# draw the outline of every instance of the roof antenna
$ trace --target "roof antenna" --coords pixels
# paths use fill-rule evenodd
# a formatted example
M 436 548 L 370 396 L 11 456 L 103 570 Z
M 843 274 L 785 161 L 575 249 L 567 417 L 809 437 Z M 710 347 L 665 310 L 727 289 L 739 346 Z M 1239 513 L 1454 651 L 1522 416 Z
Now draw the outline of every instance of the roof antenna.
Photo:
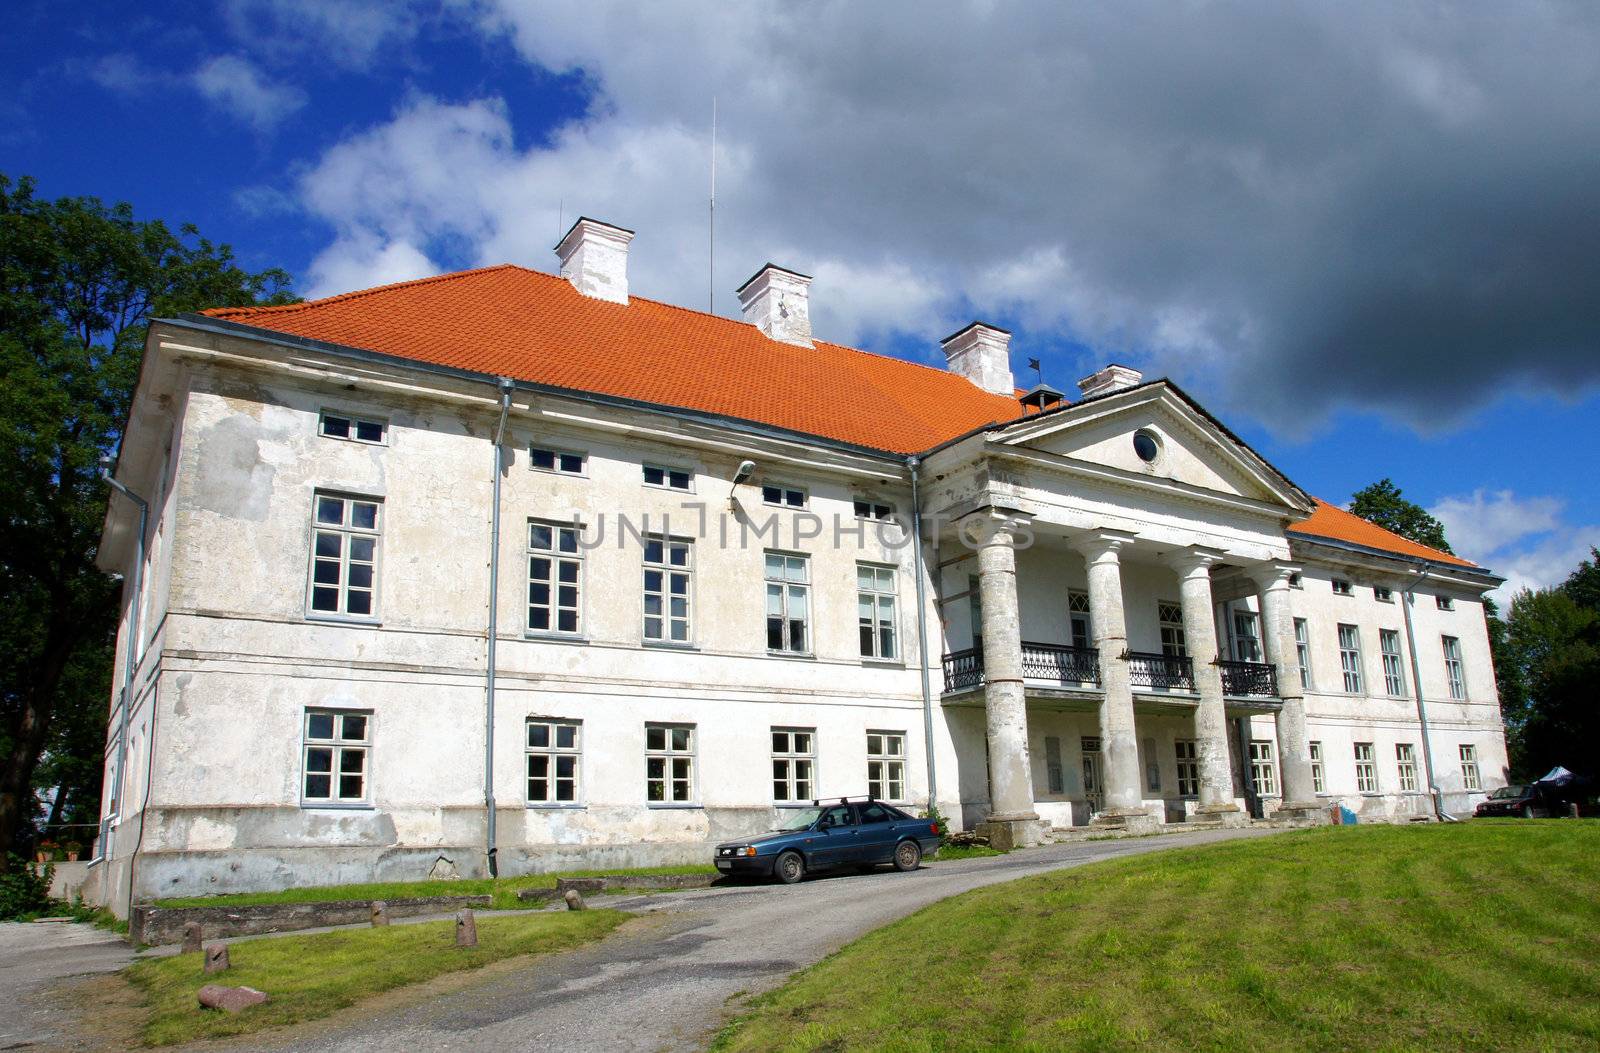
M 565 233 L 564 226 L 564 197 L 560 197 L 558 207 L 558 220 L 557 241 L 559 242 Z
M 708 313 L 714 314 L 715 292 L 714 262 L 715 256 L 715 169 L 716 147 L 717 101 L 714 94 L 711 130 L 710 185 L 708 220 L 709 231 L 708 272 Z

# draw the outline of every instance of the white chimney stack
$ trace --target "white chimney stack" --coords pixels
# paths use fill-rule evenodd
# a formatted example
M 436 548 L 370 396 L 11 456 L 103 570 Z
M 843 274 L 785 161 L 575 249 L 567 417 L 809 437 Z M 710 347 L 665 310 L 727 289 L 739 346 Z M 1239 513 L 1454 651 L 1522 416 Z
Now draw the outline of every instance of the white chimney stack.
M 1011 335 L 1007 330 L 976 321 L 941 341 L 950 371 L 964 377 L 983 390 L 995 394 L 1010 396 L 1015 392 L 1013 377 L 1009 362 L 1009 342 Z
M 757 326 L 770 338 L 805 347 L 813 346 L 809 314 L 809 288 L 811 277 L 768 263 L 737 290 L 745 321 Z
M 1139 385 L 1143 378 L 1141 371 L 1117 364 L 1111 364 L 1077 382 L 1084 398 L 1090 398 L 1123 390 Z
M 628 246 L 634 236 L 633 231 L 580 216 L 554 249 L 560 260 L 560 274 L 585 296 L 625 305 L 628 301 L 627 256 Z

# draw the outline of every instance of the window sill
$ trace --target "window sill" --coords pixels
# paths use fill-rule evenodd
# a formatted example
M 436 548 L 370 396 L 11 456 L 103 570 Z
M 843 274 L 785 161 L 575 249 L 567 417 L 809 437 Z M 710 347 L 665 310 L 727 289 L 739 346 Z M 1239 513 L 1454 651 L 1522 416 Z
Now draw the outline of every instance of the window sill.
M 303 801 L 299 804 L 302 810 L 370 811 L 376 811 L 375 807 L 372 803 L 364 802 L 353 802 L 347 803 L 337 802 Z
M 645 648 L 687 652 L 699 652 L 701 648 L 692 643 L 648 639 L 641 641 L 640 646 Z
M 697 803 L 652 802 L 647 802 L 647 808 L 658 810 L 703 810 L 703 804 Z
M 816 661 L 816 655 L 812 652 L 800 652 L 784 651 L 768 649 L 766 653 L 768 657 L 791 660 Z
M 321 624 L 343 625 L 357 627 L 381 627 L 382 623 L 381 619 L 342 615 L 319 612 L 306 614 L 306 621 Z
M 523 633 L 524 639 L 531 641 L 578 645 L 585 645 L 590 643 L 590 638 L 581 634 L 575 634 L 530 630 Z
M 574 811 L 586 809 L 586 805 L 581 803 L 539 802 L 525 802 L 525 809 L 532 811 Z
M 870 666 L 882 668 L 895 668 L 902 669 L 906 668 L 906 664 L 903 660 L 895 659 L 874 658 L 863 656 L 860 663 L 864 666 Z

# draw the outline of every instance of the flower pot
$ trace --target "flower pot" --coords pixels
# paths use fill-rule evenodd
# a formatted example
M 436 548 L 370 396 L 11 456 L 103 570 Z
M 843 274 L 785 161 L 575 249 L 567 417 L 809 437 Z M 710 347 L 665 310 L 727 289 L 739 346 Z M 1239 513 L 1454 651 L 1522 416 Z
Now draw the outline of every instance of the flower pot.
M 78 861 L 79 853 L 75 851 L 66 851 L 66 861 L 70 862 L 74 862 Z

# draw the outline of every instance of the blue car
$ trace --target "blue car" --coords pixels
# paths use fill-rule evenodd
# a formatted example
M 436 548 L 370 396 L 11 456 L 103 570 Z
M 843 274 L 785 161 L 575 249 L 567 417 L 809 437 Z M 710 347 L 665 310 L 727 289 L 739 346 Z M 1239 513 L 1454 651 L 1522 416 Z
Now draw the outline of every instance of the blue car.
M 937 850 L 941 831 L 934 821 L 916 818 L 893 806 L 875 800 L 840 798 L 837 803 L 813 802 L 811 807 L 798 810 L 777 831 L 742 840 L 727 842 L 716 847 L 714 860 L 719 872 L 733 876 L 774 876 L 786 884 L 798 883 L 808 871 L 847 867 L 867 867 L 890 862 L 900 871 L 917 870 L 923 855 Z

